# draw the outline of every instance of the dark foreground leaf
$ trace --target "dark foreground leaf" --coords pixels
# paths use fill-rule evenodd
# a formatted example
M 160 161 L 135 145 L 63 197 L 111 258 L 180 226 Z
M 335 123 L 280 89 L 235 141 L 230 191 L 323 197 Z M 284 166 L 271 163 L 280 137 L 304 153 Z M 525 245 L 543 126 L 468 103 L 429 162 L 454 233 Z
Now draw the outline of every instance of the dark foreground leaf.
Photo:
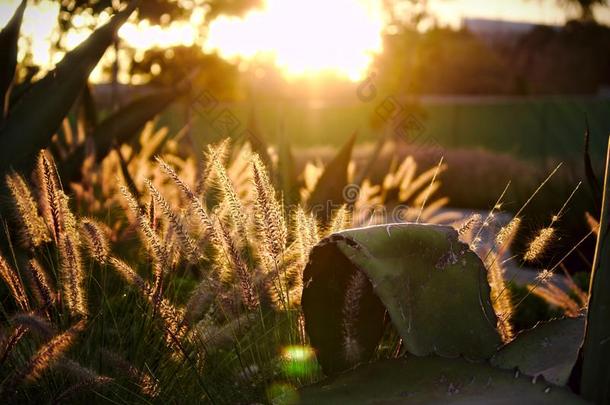
M 610 141 L 609 139 L 601 217 L 595 258 L 592 271 L 585 339 L 582 350 L 582 364 L 581 393 L 586 399 L 601 403 L 610 403 L 610 282 Z
M 542 375 L 546 380 L 558 385 L 563 385 L 567 384 L 570 374 L 578 356 L 578 352 L 584 336 L 585 316 L 575 318 L 567 318 L 554 320 L 538 325 L 534 328 L 520 333 L 517 338 L 501 349 L 491 360 L 491 364 L 500 368 L 512 370 L 517 369 L 526 374 L 532 376 Z
M 541 378 L 536 379 L 514 372 L 496 369 L 485 363 L 471 363 L 461 358 L 453 359 L 409 356 L 403 359 L 389 360 L 362 366 L 350 372 L 340 375 L 332 381 L 327 381 L 301 390 L 301 405 L 348 404 L 478 404 L 512 405 L 517 404 L 580 404 L 587 403 L 566 389 L 554 386 Z

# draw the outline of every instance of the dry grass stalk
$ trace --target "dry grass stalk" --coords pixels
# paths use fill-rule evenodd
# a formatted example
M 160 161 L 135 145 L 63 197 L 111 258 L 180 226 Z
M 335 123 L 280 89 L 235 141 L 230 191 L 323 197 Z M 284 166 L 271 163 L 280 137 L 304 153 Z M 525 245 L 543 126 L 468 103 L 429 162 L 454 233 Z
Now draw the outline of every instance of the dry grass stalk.
M 104 226 L 89 218 L 85 218 L 80 221 L 80 230 L 87 248 L 91 257 L 103 264 L 107 261 L 110 252 L 109 243 L 106 234 L 103 229 Z
M 121 186 L 120 190 L 122 194 L 127 201 L 130 209 L 136 218 L 139 227 L 142 240 L 147 248 L 153 259 L 154 269 L 154 279 L 153 294 L 156 307 L 159 303 L 161 298 L 163 277 L 165 268 L 170 261 L 166 247 L 161 241 L 156 233 L 152 228 L 150 223 L 144 215 L 142 209 L 137 201 L 125 186 Z
M 37 180 L 41 197 L 41 204 L 43 208 L 43 214 L 51 228 L 55 241 L 59 240 L 61 230 L 60 211 L 61 203 L 58 191 L 60 190 L 59 181 L 57 177 L 54 164 L 47 157 L 46 152 L 42 151 L 39 154 L 37 168 Z
M 59 247 L 60 251 L 62 296 L 70 312 L 74 316 L 87 315 L 86 300 L 85 290 L 83 285 L 84 281 L 84 273 L 79 248 L 71 237 L 62 231 Z
M 288 231 L 284 219 L 281 205 L 276 201 L 274 189 L 266 175 L 261 161 L 256 156 L 252 163 L 253 179 L 255 187 L 255 209 L 254 216 L 259 241 L 256 247 L 259 259 L 266 275 L 266 282 L 272 301 L 276 306 L 287 305 L 288 296 L 282 287 L 281 271 L 285 266 L 284 262 Z
M 317 221 L 314 214 L 307 214 L 303 208 L 299 206 L 296 211 L 295 216 L 295 226 L 296 242 L 300 251 L 301 259 L 303 266 L 307 263 L 311 249 L 317 244 L 320 239 L 318 225 Z
M 57 362 L 57 367 L 65 371 L 75 378 L 78 381 L 62 392 L 53 400 L 52 404 L 58 404 L 62 403 L 69 398 L 81 392 L 92 389 L 98 389 L 104 385 L 113 381 L 112 378 L 105 376 L 101 376 L 91 369 L 83 366 L 75 361 L 63 358 Z
M 293 277 L 295 284 L 292 289 L 291 296 L 296 296 L 290 302 L 299 302 L 303 287 L 302 282 L 302 273 L 309 259 L 309 255 L 314 246 L 319 242 L 320 238 L 317 220 L 314 213 L 307 214 L 301 206 L 298 206 L 294 216 L 294 236 L 295 240 L 293 245 L 298 257 L 298 265 L 294 267 L 296 271 Z
M 275 190 L 268 177 L 263 163 L 258 155 L 254 155 L 252 159 L 252 167 L 253 177 L 256 195 L 255 200 L 255 217 L 257 230 L 261 241 L 260 245 L 276 262 L 286 249 L 287 237 L 288 232 L 285 221 L 282 206 L 278 201 L 275 194 Z
M 236 192 L 232 182 L 226 170 L 218 156 L 214 156 L 212 163 L 214 170 L 217 185 L 221 193 L 223 200 L 223 202 L 228 208 L 230 220 L 245 244 L 248 244 L 246 221 L 244 213 L 245 211 L 243 206 Z
M 86 324 L 86 320 L 81 320 L 66 331 L 58 335 L 42 346 L 21 371 L 14 377 L 12 386 L 14 387 L 22 381 L 26 380 L 31 382 L 37 380 L 46 369 L 47 369 L 67 351 L 76 339 L 79 333 L 85 330 Z
M 347 229 L 351 226 L 352 220 L 351 215 L 351 211 L 345 203 L 335 212 L 331 220 L 331 224 L 327 233 L 332 234 Z
M 482 218 L 483 217 L 479 214 L 473 214 L 467 218 L 457 230 L 459 236 L 463 236 L 465 235 L 473 229 L 481 222 Z
M 16 326 L 9 336 L 3 338 L 0 342 L 0 365 L 3 365 L 6 360 L 9 356 L 12 351 L 16 346 L 28 330 L 25 326 Z
M 218 293 L 219 287 L 218 283 L 216 281 L 209 278 L 204 278 L 195 289 L 192 293 L 186 305 L 184 318 L 189 322 L 193 322 L 201 318 L 206 311 L 211 307 Z
M 366 275 L 360 271 L 356 271 L 350 279 L 346 289 L 342 313 L 343 313 L 343 324 L 344 354 L 346 359 L 349 363 L 354 364 L 360 359 L 362 350 L 358 342 L 356 323 L 360 315 L 360 302 L 363 296 L 366 285 Z
M 186 228 L 182 221 L 172 210 L 169 203 L 152 183 L 150 180 L 146 180 L 145 182 L 155 203 L 159 205 L 171 228 L 177 237 L 179 242 L 179 247 L 188 259 L 193 260 L 197 260 L 199 255 L 198 253 L 198 249 L 194 241 L 190 237 Z
M 496 253 L 489 253 L 486 262 L 486 266 L 488 270 L 488 280 L 491 290 L 491 297 L 493 306 L 498 319 L 498 329 L 504 342 L 511 341 L 514 335 L 511 323 L 511 319 L 513 312 L 513 307 L 504 276 L 504 270 L 499 262 Z
M 542 229 L 529 245 L 524 257 L 525 261 L 532 261 L 541 257 L 544 253 L 546 249 L 554 239 L 555 233 L 554 225 L 561 219 L 564 211 L 573 197 L 575 195 L 582 183 L 580 181 L 566 200 L 556 215 L 553 216 L 550 225 L 546 228 Z
M 114 381 L 112 378 L 105 376 L 99 376 L 94 379 L 90 380 L 83 380 L 78 382 L 65 390 L 50 403 L 54 405 L 66 403 L 65 401 L 69 399 L 75 395 L 82 392 L 93 389 L 98 389 Z
M 213 170 L 213 166 L 212 162 L 216 159 L 219 159 L 223 163 L 226 159 L 230 145 L 230 139 L 226 138 L 216 146 L 208 146 L 208 150 L 204 153 L 205 163 L 202 170 L 198 172 L 197 180 L 195 190 L 196 195 L 200 196 L 206 193 Z
M 103 356 L 108 359 L 111 364 L 130 378 L 137 384 L 143 394 L 153 398 L 157 397 L 160 393 L 160 389 L 158 380 L 148 373 L 135 367 L 118 354 L 109 350 L 102 349 Z
M 169 262 L 167 252 L 158 236 L 152 228 L 150 223 L 144 215 L 142 210 L 138 202 L 125 186 L 121 186 L 120 190 L 127 202 L 132 213 L 136 218 L 137 223 L 143 237 L 142 240 L 156 263 L 159 263 L 162 267 Z
M 167 338 L 168 343 L 173 346 L 175 346 L 174 338 L 181 339 L 187 331 L 186 325 L 183 323 L 184 317 L 184 311 L 178 308 L 166 299 L 162 298 L 158 306 L 159 314 L 165 325 L 166 331 L 172 336 Z
M 146 282 L 139 275 L 133 268 L 123 261 L 114 257 L 110 257 L 108 261 L 115 269 L 118 273 L 128 284 L 136 286 L 143 293 L 147 295 L 149 294 L 149 288 Z
M 54 327 L 47 321 L 39 316 L 33 313 L 19 313 L 11 318 L 11 322 L 15 325 L 26 328 L 29 330 L 34 332 L 38 335 L 46 339 L 51 338 L 55 333 Z
M 551 282 L 548 282 L 543 285 L 528 286 L 528 290 L 535 295 L 545 300 L 552 305 L 561 308 L 567 316 L 575 317 L 579 315 L 581 311 L 581 306 L 575 301 L 564 291 Z
M 167 339 L 168 343 L 174 345 L 173 337 L 180 338 L 184 335 L 186 329 L 183 323 L 184 316 L 183 311 L 173 306 L 170 302 L 156 294 L 156 290 L 148 284 L 145 280 L 141 278 L 133 268 L 123 261 L 114 257 L 110 257 L 109 262 L 123 279 L 129 284 L 137 287 L 139 291 L 145 299 L 149 301 L 157 311 L 165 326 L 166 332 L 172 334 Z
M 589 301 L 588 292 L 583 291 L 574 281 L 570 274 L 567 270 L 566 266 L 563 263 L 560 265 L 563 271 L 565 277 L 565 281 L 567 285 L 575 296 L 577 297 L 580 302 L 581 306 L 587 306 Z
M 420 195 L 423 196 L 421 203 L 420 211 L 417 218 L 415 222 L 419 223 L 421 217 L 424 211 L 427 202 L 429 198 L 440 186 L 436 181 L 437 176 L 445 170 L 446 166 L 443 165 L 444 157 L 441 157 L 438 165 L 435 169 L 434 174 L 431 180 L 430 184 L 425 193 Z M 419 200 L 419 198 L 415 201 Z
M 35 298 L 41 307 L 46 309 L 51 307 L 55 301 L 56 295 L 53 289 L 52 289 L 46 273 L 40 264 L 36 259 L 31 259 L 28 264 L 25 273 L 30 285 L 30 288 Z
M 159 158 L 156 159 L 162 171 L 174 182 L 187 198 L 191 207 L 198 218 L 201 226 L 209 234 L 212 241 L 216 248 L 221 248 L 222 244 L 222 237 L 217 233 L 212 221 L 200 199 L 197 196 L 183 180 L 182 181 L 173 168 Z
M 538 272 L 540 273 L 536 276 L 536 280 L 537 284 L 541 284 L 543 285 L 551 282 L 553 277 L 553 272 L 547 269 L 542 270 L 544 271 Z
M 522 223 L 522 219 L 518 217 L 514 217 L 508 224 L 502 227 L 496 236 L 495 242 L 497 247 L 501 249 L 508 242 L 512 240 L 518 231 Z
M 585 214 L 588 225 L 593 232 L 594 232 L 596 236 L 599 236 L 599 223 L 590 213 L 586 212 Z
M 206 321 L 202 321 L 197 324 L 194 329 L 200 340 L 208 350 L 222 347 L 239 340 L 239 336 L 248 331 L 249 327 L 256 318 L 253 314 L 243 314 L 230 320 L 226 324 L 220 325 L 212 324 Z
M 555 233 L 555 229 L 551 227 L 541 229 L 539 233 L 530 243 L 524 257 L 525 261 L 533 261 L 539 258 L 543 255 L 547 248 L 553 240 Z
M 237 277 L 240 286 L 241 296 L 246 307 L 252 310 L 258 307 L 259 301 L 258 296 L 255 292 L 251 274 L 239 251 L 227 229 L 222 224 L 218 223 L 218 226 L 223 237 L 224 246 L 226 250 L 228 258 Z
M 24 246 L 34 248 L 50 241 L 50 236 L 46 225 L 43 219 L 38 212 L 38 207 L 29 187 L 21 175 L 13 173 L 6 176 L 6 182 L 13 201 L 17 219 L 20 225 L 20 236 L 21 242 Z
M 154 198 L 151 194 L 150 202 L 147 206 L 147 210 L 148 220 L 151 227 L 154 231 L 157 231 L 157 227 L 158 225 L 156 219 L 156 212 L 155 207 Z
M 63 296 L 72 315 L 87 315 L 85 292 L 83 287 L 84 275 L 80 254 L 80 241 L 76 219 L 69 207 L 69 200 L 60 187 L 55 166 L 47 157 L 43 150 L 39 156 L 39 182 L 45 193 L 45 198 L 47 206 L 47 215 L 53 227 L 56 242 L 59 248 L 61 264 L 60 268 Z
M 560 264 L 565 276 L 564 280 L 573 295 L 568 294 L 568 292 L 558 287 L 553 281 L 553 272 L 549 270 L 545 270 L 539 274 L 534 285 L 528 286 L 528 290 L 532 293 L 547 301 L 550 304 L 562 309 L 567 316 L 575 317 L 579 315 L 584 307 L 588 304 L 588 294 L 585 292 L 576 284 L 563 263 Z
M 4 280 L 10 291 L 16 303 L 22 311 L 28 311 L 30 307 L 29 301 L 25 291 L 25 288 L 19 275 L 13 267 L 8 263 L 4 257 L 0 253 L 0 275 Z

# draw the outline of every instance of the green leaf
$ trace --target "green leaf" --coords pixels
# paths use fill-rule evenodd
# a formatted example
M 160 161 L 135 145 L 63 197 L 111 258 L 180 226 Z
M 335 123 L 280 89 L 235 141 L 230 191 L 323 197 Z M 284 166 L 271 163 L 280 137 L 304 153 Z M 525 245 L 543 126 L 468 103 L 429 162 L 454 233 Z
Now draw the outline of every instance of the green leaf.
M 610 263 L 610 142 L 609 140 L 601 216 L 595 258 L 592 269 L 586 331 L 582 352 L 581 394 L 587 399 L 599 403 L 610 403 L 610 397 Z
M 44 78 L 34 84 L 12 109 L 0 134 L 0 171 L 4 171 L 12 165 L 18 165 L 25 162 L 39 150 L 48 146 L 51 138 L 80 94 L 91 72 L 108 47 L 113 41 L 117 30 L 133 11 L 135 6 L 132 5 L 116 15 L 105 25 L 99 28 L 85 41 L 76 48 L 68 53 L 53 71 L 49 72 Z
M 573 367 L 576 362 L 584 334 L 585 317 L 581 316 L 576 318 L 563 318 L 540 324 L 532 329 L 522 332 L 515 339 L 500 350 L 491 360 L 492 365 L 505 369 L 517 369 L 526 374 L 532 376 L 542 375 L 548 381 L 557 385 L 566 385 Z
M 464 356 L 471 359 L 490 359 L 502 342 L 496 328 L 496 319 L 490 299 L 490 291 L 484 266 L 479 257 L 458 240 L 457 231 L 450 227 L 416 224 L 393 224 L 345 231 L 330 236 L 314 248 L 304 272 L 304 288 L 302 300 L 306 329 L 324 370 L 328 375 L 351 367 L 344 325 L 352 325 L 363 360 L 368 361 L 379 342 L 383 329 L 384 314 L 386 309 L 407 351 L 417 355 L 437 354 L 448 357 Z M 366 275 L 366 282 L 359 300 L 359 312 L 347 320 L 344 309 L 346 300 L 355 301 L 348 287 L 359 270 Z
M 308 201 L 308 205 L 319 217 L 322 221 L 326 223 L 330 222 L 332 213 L 331 205 L 340 206 L 344 203 L 344 190 L 348 183 L 348 166 L 351 160 L 352 152 L 357 135 L 355 132 L 334 158 L 332 161 L 327 164 L 322 175 L 319 179 Z
M 18 42 L 23 16 L 27 2 L 23 0 L 17 8 L 13 16 L 6 26 L 0 32 L 0 123 L 1 125 L 8 110 L 8 104 L 10 91 L 13 81 L 17 64 Z
M 318 405 L 333 404 L 462 404 L 507 404 L 582 404 L 586 402 L 566 389 L 551 385 L 541 378 L 536 379 L 508 371 L 496 369 L 485 363 L 471 363 L 461 358 L 451 359 L 436 357 L 424 357 L 408 356 L 407 358 L 382 361 L 360 367 L 336 378 L 301 390 L 301 405 L 314 404 Z

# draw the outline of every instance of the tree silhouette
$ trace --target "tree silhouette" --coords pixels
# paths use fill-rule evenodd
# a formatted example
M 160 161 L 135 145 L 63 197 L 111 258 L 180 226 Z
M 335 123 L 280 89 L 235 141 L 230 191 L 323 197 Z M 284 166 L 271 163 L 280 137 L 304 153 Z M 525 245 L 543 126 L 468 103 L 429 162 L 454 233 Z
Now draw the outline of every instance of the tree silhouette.
M 608 0 L 559 0 L 561 5 L 565 7 L 572 7 L 574 6 L 578 7 L 580 14 L 580 19 L 584 21 L 594 21 L 594 17 L 593 8 L 596 5 L 608 5 Z

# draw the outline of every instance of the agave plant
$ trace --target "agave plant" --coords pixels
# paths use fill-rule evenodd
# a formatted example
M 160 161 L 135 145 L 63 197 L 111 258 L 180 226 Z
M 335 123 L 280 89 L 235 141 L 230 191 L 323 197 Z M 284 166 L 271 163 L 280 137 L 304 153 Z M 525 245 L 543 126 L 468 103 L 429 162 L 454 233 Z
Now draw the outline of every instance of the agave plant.
M 1 62 L 2 68 L 0 76 L 0 115 L 0 171 L 3 175 L 10 169 L 29 169 L 38 151 L 49 146 L 53 137 L 86 87 L 89 75 L 109 46 L 114 42 L 116 32 L 136 8 L 136 2 L 131 3 L 113 17 L 108 23 L 94 31 L 89 38 L 67 54 L 57 66 L 38 81 L 20 87 L 27 87 L 15 97 L 11 97 L 11 90 L 15 85 L 17 62 L 17 44 L 26 4 L 23 0 L 10 21 L 0 33 Z M 98 123 L 94 114 L 89 114 L 88 136 L 95 142 L 97 160 L 102 160 L 110 151 L 112 145 L 128 141 L 149 120 L 187 90 L 188 79 L 172 88 L 155 91 L 145 97 L 136 100 Z M 69 145 L 69 154 L 63 158 L 66 176 L 72 178 L 77 174 L 84 158 L 85 145 L 81 137 L 81 143 L 73 142 Z M 92 103 L 91 97 L 82 97 L 85 102 Z M 90 111 L 95 109 L 89 104 Z
M 301 390 L 302 403 L 491 403 L 585 403 L 591 401 L 601 404 L 610 400 L 608 385 L 610 357 L 607 341 L 610 331 L 608 323 L 610 300 L 608 263 L 610 263 L 608 237 L 610 154 L 609 143 L 604 194 L 596 255 L 592 270 L 590 296 L 587 315 L 553 320 L 521 333 L 511 340 L 503 343 L 494 309 L 484 262 L 458 239 L 457 231 L 447 227 L 415 224 L 387 225 L 341 232 L 324 239 L 314 248 L 304 274 L 303 308 L 307 331 L 323 368 L 333 379 Z M 395 359 L 371 363 L 376 348 L 388 344 Z M 395 332 L 393 340 L 384 335 L 384 324 L 390 322 Z

